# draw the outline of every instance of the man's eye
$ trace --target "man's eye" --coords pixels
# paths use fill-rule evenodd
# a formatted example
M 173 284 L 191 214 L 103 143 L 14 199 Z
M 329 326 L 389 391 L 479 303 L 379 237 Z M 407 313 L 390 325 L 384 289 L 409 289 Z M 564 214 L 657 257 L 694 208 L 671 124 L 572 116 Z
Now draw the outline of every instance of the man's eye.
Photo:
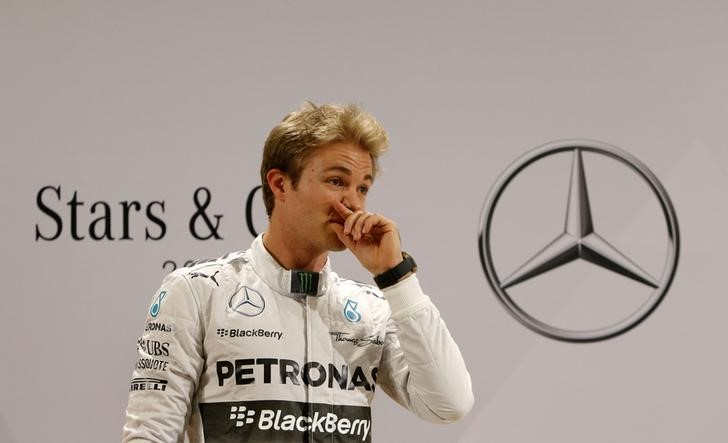
M 368 187 L 363 186 L 359 188 L 359 192 L 365 195 L 368 193 L 369 189 Z
M 343 181 L 339 178 L 336 177 L 334 178 L 329 179 L 329 183 L 330 183 L 335 186 L 341 186 L 343 185 Z

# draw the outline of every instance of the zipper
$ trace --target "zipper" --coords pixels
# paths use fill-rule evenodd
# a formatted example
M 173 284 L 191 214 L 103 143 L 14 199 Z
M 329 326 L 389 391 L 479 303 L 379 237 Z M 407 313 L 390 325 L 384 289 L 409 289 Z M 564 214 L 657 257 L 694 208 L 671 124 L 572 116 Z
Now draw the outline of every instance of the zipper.
M 305 329 L 304 336 L 305 344 L 304 367 L 307 364 L 312 353 L 311 337 L 311 325 L 309 311 L 309 297 L 304 295 L 304 319 Z M 310 384 L 304 383 L 306 386 L 306 394 L 305 396 L 307 413 L 310 423 L 313 419 L 311 398 L 312 396 Z M 313 429 L 310 429 L 308 433 L 308 443 L 314 443 L 313 433 Z

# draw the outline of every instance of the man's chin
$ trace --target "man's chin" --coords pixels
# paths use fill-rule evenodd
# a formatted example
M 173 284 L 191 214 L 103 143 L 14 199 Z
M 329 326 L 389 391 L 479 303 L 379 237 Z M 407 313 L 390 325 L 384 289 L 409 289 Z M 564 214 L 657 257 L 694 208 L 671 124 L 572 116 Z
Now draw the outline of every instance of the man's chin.
M 338 236 L 334 233 L 331 233 L 333 234 L 329 237 L 328 246 L 329 251 L 334 252 L 339 252 L 344 250 L 347 249 L 345 245 L 339 240 Z
M 332 242 L 329 245 L 329 250 L 332 252 L 339 252 L 347 249 L 345 245 L 337 238 Z

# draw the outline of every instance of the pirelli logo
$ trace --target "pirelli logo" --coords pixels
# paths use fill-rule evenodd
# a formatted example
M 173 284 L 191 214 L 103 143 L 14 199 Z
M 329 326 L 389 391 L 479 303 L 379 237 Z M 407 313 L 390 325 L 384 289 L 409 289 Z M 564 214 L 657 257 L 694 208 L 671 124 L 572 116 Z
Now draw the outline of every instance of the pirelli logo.
M 168 381 L 163 379 L 153 378 L 134 378 L 131 382 L 130 391 L 166 391 Z

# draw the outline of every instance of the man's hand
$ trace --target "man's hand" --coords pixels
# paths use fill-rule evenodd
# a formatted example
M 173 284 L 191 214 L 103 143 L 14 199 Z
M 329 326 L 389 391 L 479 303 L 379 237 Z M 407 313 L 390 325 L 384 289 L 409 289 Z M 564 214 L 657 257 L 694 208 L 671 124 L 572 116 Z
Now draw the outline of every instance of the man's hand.
M 335 209 L 344 221 L 344 225 L 333 224 L 332 228 L 340 240 L 355 256 L 364 267 L 375 276 L 387 271 L 402 262 L 401 246 L 399 232 L 393 221 L 381 215 L 362 211 L 353 211 L 340 202 L 336 200 L 333 205 Z

